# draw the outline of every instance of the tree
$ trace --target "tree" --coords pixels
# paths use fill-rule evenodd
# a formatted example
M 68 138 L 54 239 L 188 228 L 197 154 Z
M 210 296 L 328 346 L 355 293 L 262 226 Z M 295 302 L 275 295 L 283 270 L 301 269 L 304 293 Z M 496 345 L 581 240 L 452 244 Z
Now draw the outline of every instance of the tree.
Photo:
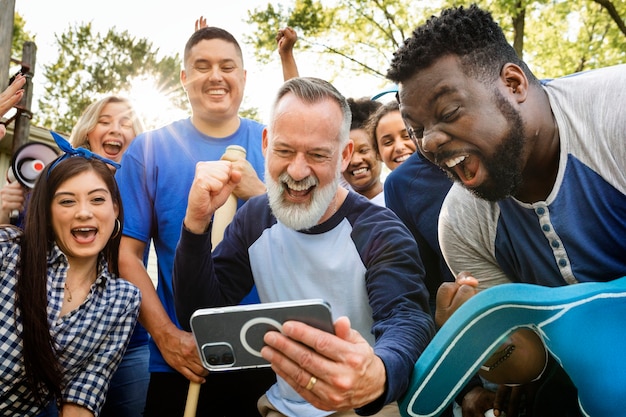
M 25 41 L 33 41 L 34 37 L 29 33 L 24 30 L 25 22 L 23 18 L 17 13 L 14 14 L 13 29 L 11 51 L 11 57 L 18 58 L 22 56 L 22 48 Z
M 367 74 L 383 78 L 393 53 L 409 35 L 412 29 L 445 7 L 477 3 L 491 12 L 502 27 L 518 54 L 526 60 L 539 77 L 553 77 L 592 68 L 626 62 L 626 28 L 620 16 L 626 16 L 626 2 L 605 0 L 474 0 L 470 1 L 442 0 L 438 2 L 407 0 L 337 0 L 331 5 L 324 5 L 321 0 L 295 0 L 290 7 L 270 5 L 248 12 L 248 22 L 255 30 L 244 40 L 256 49 L 260 62 L 266 62 L 275 47 L 274 35 L 277 29 L 286 24 L 296 29 L 299 35 L 296 51 L 299 57 L 312 53 L 318 54 L 317 61 L 335 65 L 336 71 L 347 69 L 358 74 Z
M 298 51 L 320 55 L 327 66 L 335 66 L 335 73 L 346 70 L 370 74 L 383 78 L 391 57 L 391 52 L 400 46 L 413 22 L 427 10 L 426 2 L 411 2 L 411 8 L 408 0 L 338 0 L 332 5 L 324 5 L 322 0 L 296 0 L 291 8 L 269 4 L 264 10 L 260 8 L 248 12 L 248 22 L 254 29 L 252 34 L 244 38 L 245 42 L 252 45 L 260 62 L 266 64 L 276 47 L 274 38 L 277 30 L 285 25 L 292 27 L 298 32 L 299 40 L 296 46 Z
M 112 28 L 105 35 L 94 33 L 90 23 L 72 27 L 62 34 L 55 36 L 58 46 L 58 59 L 50 65 L 44 65 L 45 91 L 38 103 L 40 111 L 35 117 L 36 123 L 61 132 L 69 133 L 84 109 L 95 100 L 106 94 L 117 94 L 130 91 L 134 79 L 144 77 L 155 79 L 159 89 L 167 95 L 176 107 L 186 108 L 187 102 L 179 83 L 179 56 L 159 58 L 158 52 L 148 40 L 134 38 L 126 31 L 118 33 Z

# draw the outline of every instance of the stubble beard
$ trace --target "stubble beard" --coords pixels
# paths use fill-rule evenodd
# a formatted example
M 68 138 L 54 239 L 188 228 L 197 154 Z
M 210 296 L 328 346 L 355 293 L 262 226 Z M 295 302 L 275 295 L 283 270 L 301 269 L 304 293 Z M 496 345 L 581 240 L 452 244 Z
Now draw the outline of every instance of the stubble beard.
M 480 185 L 469 190 L 478 197 L 493 202 L 507 198 L 515 194 L 522 183 L 522 154 L 525 143 L 525 131 L 522 118 L 518 111 L 509 103 L 499 91 L 495 90 L 495 101 L 502 114 L 509 122 L 509 132 L 495 151 L 491 157 L 482 160 L 488 173 L 488 179 Z

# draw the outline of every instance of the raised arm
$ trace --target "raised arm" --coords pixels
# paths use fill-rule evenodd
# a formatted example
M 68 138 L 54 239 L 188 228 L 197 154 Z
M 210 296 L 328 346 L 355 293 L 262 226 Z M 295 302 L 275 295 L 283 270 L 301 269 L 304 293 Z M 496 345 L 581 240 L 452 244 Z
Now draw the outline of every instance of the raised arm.
M 280 56 L 283 73 L 284 81 L 294 78 L 299 77 L 299 73 L 295 59 L 293 55 L 293 48 L 297 40 L 297 34 L 291 27 L 286 27 L 279 30 L 276 37 L 279 56 Z

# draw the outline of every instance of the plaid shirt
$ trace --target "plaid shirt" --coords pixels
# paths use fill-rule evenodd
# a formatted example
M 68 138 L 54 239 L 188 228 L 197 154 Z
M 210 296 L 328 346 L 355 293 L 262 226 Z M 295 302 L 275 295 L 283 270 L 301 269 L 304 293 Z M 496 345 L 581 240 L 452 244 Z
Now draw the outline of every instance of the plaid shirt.
M 63 374 L 62 402 L 71 402 L 85 407 L 98 416 L 104 402 L 110 379 L 122 359 L 137 319 L 141 298 L 139 290 L 130 283 L 111 274 L 104 259 L 99 260 L 99 274 L 86 299 L 79 308 L 59 318 L 63 301 L 64 285 L 69 265 L 65 256 L 55 243 L 48 255 L 48 273 L 47 277 L 48 299 L 48 321 L 52 338 Z M 40 411 L 33 394 L 26 388 L 22 349 L 22 325 L 19 311 L 15 303 L 15 289 L 20 251 L 20 240 L 22 233 L 19 229 L 11 227 L 0 227 L 0 257 L 2 264 L 0 268 L 0 415 L 33 415 Z

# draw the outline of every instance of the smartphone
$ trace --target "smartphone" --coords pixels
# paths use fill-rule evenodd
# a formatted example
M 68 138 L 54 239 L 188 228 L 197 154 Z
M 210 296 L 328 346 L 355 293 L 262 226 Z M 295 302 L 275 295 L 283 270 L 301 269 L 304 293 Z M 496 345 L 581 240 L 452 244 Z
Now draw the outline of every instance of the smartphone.
M 330 305 L 322 299 L 309 299 L 302 300 L 209 308 L 200 309 L 194 312 L 190 320 L 190 324 L 203 365 L 210 371 L 223 371 L 265 367 L 270 366 L 269 362 L 262 358 L 260 351 L 264 344 L 263 337 L 267 331 L 281 331 L 283 322 L 290 320 L 295 320 L 334 334 L 334 329 Z

